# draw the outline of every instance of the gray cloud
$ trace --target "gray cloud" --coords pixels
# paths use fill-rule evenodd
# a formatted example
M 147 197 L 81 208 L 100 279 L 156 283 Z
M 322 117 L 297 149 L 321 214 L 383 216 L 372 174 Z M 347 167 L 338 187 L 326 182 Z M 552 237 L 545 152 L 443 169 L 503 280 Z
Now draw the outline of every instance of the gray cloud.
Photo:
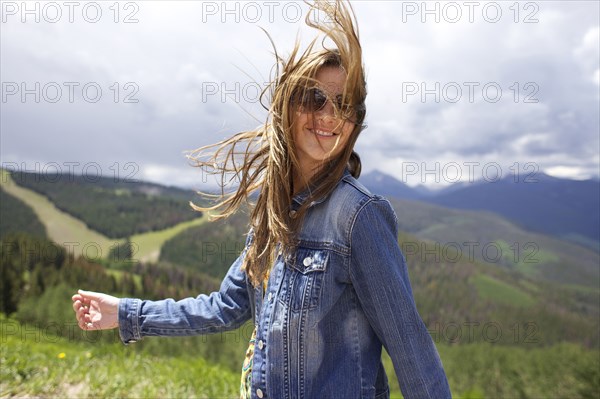
M 255 127 L 265 115 L 256 98 L 256 89 L 267 81 L 274 61 L 269 41 L 259 26 L 269 30 L 281 54 L 289 52 L 299 30 L 304 44 L 315 35 L 296 15 L 297 3 L 268 3 L 229 3 L 229 13 L 220 8 L 223 2 L 137 2 L 137 8 L 120 9 L 119 23 L 114 22 L 115 13 L 102 2 L 102 20 L 89 24 L 75 11 L 73 24 L 64 18 L 57 22 L 21 22 L 20 15 L 4 15 L 1 40 L 3 93 L 0 155 L 3 164 L 18 163 L 32 170 L 36 164 L 79 162 L 100 164 L 104 173 L 109 175 L 129 162 L 136 164 L 137 177 L 172 184 L 198 185 L 198 171 L 188 167 L 182 152 L 217 141 L 237 131 Z M 529 2 L 534 8 L 520 9 L 517 23 L 510 2 L 478 3 L 472 24 L 467 19 L 467 10 L 461 2 L 462 19 L 452 24 L 449 2 L 428 2 L 430 9 L 438 4 L 440 21 L 422 13 L 421 2 L 358 1 L 353 3 L 359 23 L 369 87 L 367 129 L 356 143 L 367 171 L 378 168 L 402 178 L 402 164 L 413 163 L 432 165 L 438 162 L 496 162 L 506 169 L 515 163 L 535 162 L 541 169 L 567 177 L 582 178 L 598 175 L 600 59 L 599 7 L 597 2 Z M 37 81 L 42 97 L 38 104 L 30 93 L 22 103 L 20 95 L 7 96 L 7 85 L 24 83 L 31 90 Z M 497 23 L 487 22 L 480 12 L 486 4 L 497 4 L 503 16 Z M 98 102 L 85 101 L 81 90 L 85 84 L 103 90 Z M 502 88 L 502 99 L 493 103 L 481 89 L 486 84 Z M 429 93 L 422 101 L 420 88 L 432 89 L 439 83 L 439 102 Z M 63 89 L 61 100 L 54 103 L 47 101 L 56 85 Z M 76 83 L 73 102 L 68 102 L 68 81 Z M 128 24 L 121 22 L 130 14 L 140 22 Z M 522 23 L 527 14 L 540 20 L 536 23 Z M 473 101 L 469 101 L 469 85 L 475 85 Z M 454 102 L 457 87 L 463 91 L 460 100 Z M 407 95 L 407 88 L 418 88 L 416 95 Z M 524 103 L 527 94 L 538 102 Z

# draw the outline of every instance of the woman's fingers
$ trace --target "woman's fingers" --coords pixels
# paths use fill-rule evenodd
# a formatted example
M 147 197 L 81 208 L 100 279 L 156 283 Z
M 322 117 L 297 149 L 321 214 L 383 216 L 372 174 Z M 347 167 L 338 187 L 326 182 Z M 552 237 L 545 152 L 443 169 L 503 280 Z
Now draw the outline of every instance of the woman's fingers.
M 89 313 L 85 313 L 85 311 L 77 313 L 77 319 L 79 327 L 84 330 L 93 330 L 97 329 L 97 327 L 92 321 L 92 319 Z
M 78 293 L 84 303 L 88 303 L 93 300 L 100 301 L 103 297 L 105 294 L 95 292 L 91 291 L 78 290 Z
M 87 296 L 85 291 L 80 291 L 79 293 L 72 296 L 73 304 L 72 306 L 74 311 L 75 311 L 76 319 L 80 328 L 84 330 L 91 330 L 93 326 L 89 312 L 89 305 L 91 301 L 91 298 Z
M 79 319 L 83 318 L 87 314 L 87 309 L 83 308 L 79 308 L 76 312 L 76 317 Z
M 80 327 L 85 323 L 86 323 L 86 318 L 89 317 L 88 309 L 82 306 L 80 302 L 75 302 L 77 303 L 74 303 L 73 307 L 75 311 L 76 318 Z
M 83 313 L 84 313 L 89 310 L 88 306 L 84 305 L 80 300 L 76 300 L 72 305 L 73 309 L 78 317 Z
M 79 327 L 83 330 L 92 330 L 93 328 L 92 329 L 93 324 L 90 322 L 85 321 L 85 319 L 81 319 L 78 324 L 79 324 Z
M 90 291 L 78 290 L 78 293 L 72 296 L 73 306 L 79 326 L 84 330 L 98 330 L 114 328 L 118 327 L 118 307 L 119 299 L 115 297 L 106 294 Z

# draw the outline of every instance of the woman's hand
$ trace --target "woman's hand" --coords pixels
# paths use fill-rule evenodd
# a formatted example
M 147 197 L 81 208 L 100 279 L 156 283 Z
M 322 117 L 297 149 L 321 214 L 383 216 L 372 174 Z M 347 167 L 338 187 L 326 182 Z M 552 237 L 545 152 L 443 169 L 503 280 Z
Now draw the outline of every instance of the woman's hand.
M 88 291 L 78 290 L 78 293 L 72 296 L 73 306 L 79 326 L 82 330 L 100 330 L 118 328 L 118 312 L 119 298 L 114 297 L 106 294 Z

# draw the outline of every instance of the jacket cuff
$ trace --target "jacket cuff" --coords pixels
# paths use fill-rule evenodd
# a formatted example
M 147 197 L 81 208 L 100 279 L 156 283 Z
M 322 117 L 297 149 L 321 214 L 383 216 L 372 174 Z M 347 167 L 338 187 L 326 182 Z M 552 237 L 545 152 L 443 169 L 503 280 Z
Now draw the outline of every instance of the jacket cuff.
M 118 312 L 119 328 L 119 335 L 122 342 L 126 345 L 141 340 L 142 337 L 140 332 L 139 319 L 139 314 L 141 307 L 141 299 L 123 298 L 119 300 Z

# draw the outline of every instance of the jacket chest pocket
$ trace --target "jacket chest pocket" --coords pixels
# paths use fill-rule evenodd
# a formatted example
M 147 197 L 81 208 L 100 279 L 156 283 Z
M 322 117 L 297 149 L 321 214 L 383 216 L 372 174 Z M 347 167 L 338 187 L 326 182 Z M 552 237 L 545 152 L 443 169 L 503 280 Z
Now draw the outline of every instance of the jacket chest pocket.
M 328 251 L 303 248 L 299 247 L 296 252 L 295 259 L 293 258 L 287 262 L 282 295 L 280 297 L 284 303 L 288 305 L 292 311 L 297 312 L 304 310 L 313 309 L 318 306 L 325 273 L 326 272 L 329 259 L 329 255 Z

